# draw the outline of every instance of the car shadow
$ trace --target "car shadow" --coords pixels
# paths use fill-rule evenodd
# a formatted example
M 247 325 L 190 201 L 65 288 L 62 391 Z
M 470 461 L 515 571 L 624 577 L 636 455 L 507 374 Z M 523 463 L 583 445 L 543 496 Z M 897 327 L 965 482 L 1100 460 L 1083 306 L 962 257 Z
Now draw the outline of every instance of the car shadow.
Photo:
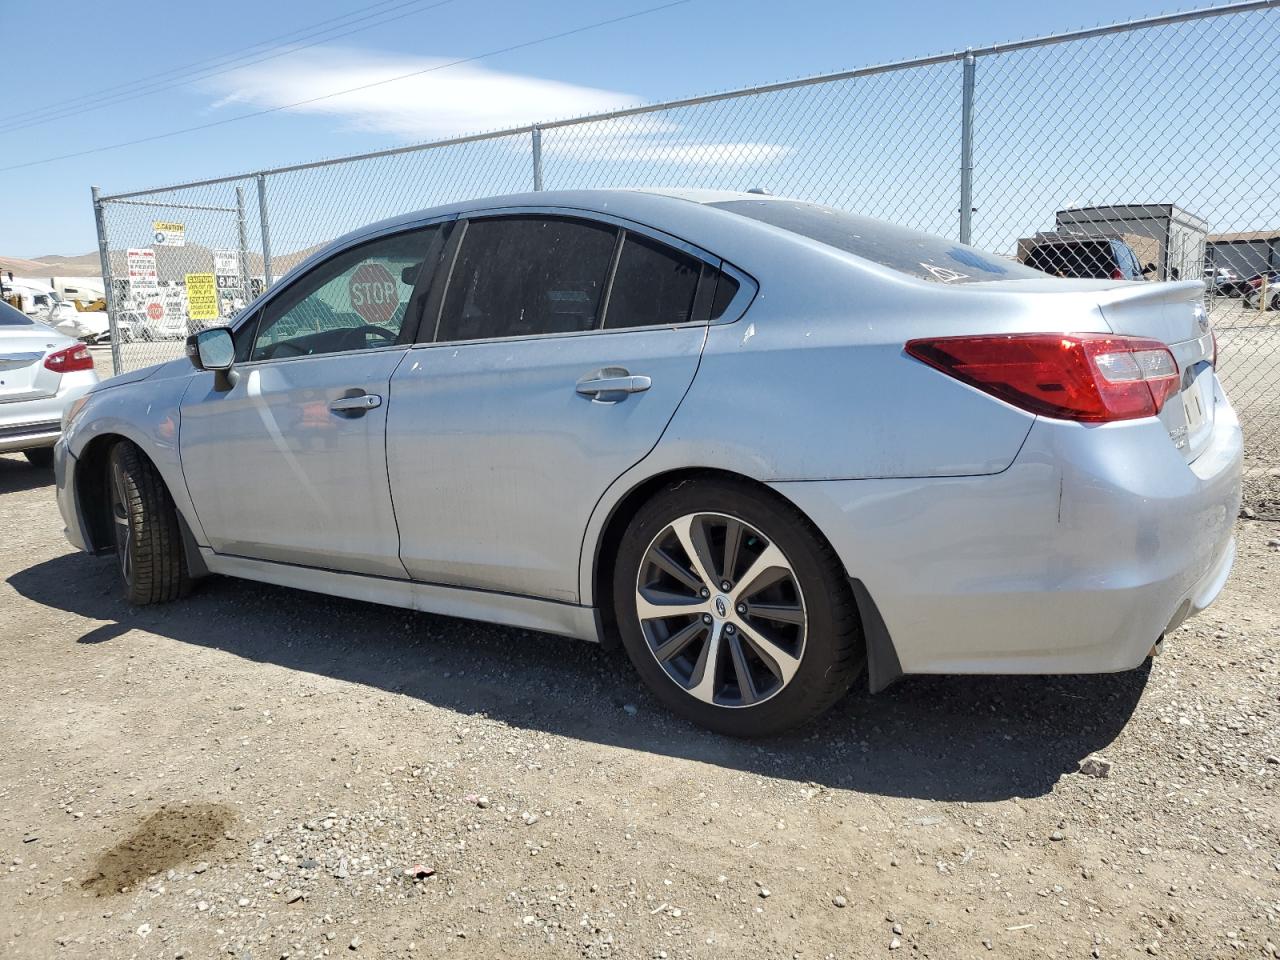
M 481 714 L 508 724 L 587 741 L 714 764 L 774 777 L 889 796 L 956 801 L 988 801 L 1045 794 L 1084 757 L 1111 744 L 1132 714 L 1146 686 L 1149 668 L 1121 674 L 1078 677 L 909 677 L 874 698 L 856 690 L 821 719 L 797 731 L 767 741 L 740 741 L 704 731 L 672 716 L 644 690 L 622 651 L 540 634 L 219 577 L 203 580 L 188 600 L 164 606 L 133 608 L 120 599 L 113 560 L 70 553 L 14 573 L 7 581 L 22 597 L 102 623 L 77 639 L 80 644 L 110 643 L 133 628 L 262 662 L 382 689 L 465 714 Z
M 20 452 L 16 454 L 0 454 L 0 495 L 25 491 L 44 486 L 52 487 L 54 480 L 53 469 L 37 467 L 30 464 Z

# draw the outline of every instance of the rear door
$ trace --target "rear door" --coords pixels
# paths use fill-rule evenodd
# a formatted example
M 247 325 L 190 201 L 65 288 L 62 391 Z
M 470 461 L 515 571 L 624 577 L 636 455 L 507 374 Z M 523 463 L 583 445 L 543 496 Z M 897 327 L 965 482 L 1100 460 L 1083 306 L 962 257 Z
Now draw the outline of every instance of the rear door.
M 601 221 L 542 213 L 474 218 L 455 233 L 449 277 L 432 342 L 414 348 L 392 378 L 387 442 L 389 475 L 401 539 L 401 560 L 413 579 L 576 602 L 579 552 L 590 512 L 610 484 L 654 447 L 689 386 L 697 367 L 711 313 L 718 264 L 670 238 Z

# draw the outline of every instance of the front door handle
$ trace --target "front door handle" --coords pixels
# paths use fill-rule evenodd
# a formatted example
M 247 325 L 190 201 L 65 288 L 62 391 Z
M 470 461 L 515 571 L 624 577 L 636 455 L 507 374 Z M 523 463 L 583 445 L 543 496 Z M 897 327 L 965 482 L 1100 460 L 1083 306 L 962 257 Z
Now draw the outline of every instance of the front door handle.
M 363 393 L 339 398 L 329 402 L 329 409 L 334 412 L 345 415 L 358 416 L 362 415 L 369 410 L 379 407 L 382 401 L 381 395 Z
M 640 375 L 631 375 L 625 368 L 613 367 L 594 372 L 576 383 L 576 392 L 581 395 L 592 397 L 594 401 L 609 403 L 616 402 L 628 394 L 640 393 L 649 390 L 652 384 L 651 377 Z

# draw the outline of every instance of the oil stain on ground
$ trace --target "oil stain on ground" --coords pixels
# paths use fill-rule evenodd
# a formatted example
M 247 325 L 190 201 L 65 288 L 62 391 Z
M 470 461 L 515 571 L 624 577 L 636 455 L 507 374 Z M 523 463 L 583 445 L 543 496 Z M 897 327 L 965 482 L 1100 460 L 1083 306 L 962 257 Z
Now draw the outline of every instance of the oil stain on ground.
M 106 896 L 125 891 L 141 880 L 181 863 L 188 862 L 211 850 L 226 839 L 227 832 L 235 820 L 235 813 L 228 807 L 216 804 L 193 804 L 162 808 L 148 817 L 126 838 L 101 854 L 81 886 L 99 896 Z

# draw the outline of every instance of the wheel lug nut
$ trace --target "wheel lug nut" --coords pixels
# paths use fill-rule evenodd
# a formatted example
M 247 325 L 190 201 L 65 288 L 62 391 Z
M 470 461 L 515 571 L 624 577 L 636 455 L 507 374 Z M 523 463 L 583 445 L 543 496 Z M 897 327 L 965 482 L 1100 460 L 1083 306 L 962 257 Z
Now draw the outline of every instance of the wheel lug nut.
M 710 613 L 705 613 L 702 615 L 702 619 L 705 624 L 711 624 L 713 619 Z
M 730 623 L 725 625 L 725 630 L 726 634 L 732 635 L 737 631 L 734 625 Z
M 739 603 L 736 608 L 737 613 L 744 616 L 747 612 L 747 608 L 746 604 Z
M 710 590 L 704 586 L 700 591 L 701 597 L 705 599 L 710 597 Z
M 731 584 L 729 580 L 724 580 L 721 584 L 721 588 L 723 591 L 727 591 L 731 589 Z

